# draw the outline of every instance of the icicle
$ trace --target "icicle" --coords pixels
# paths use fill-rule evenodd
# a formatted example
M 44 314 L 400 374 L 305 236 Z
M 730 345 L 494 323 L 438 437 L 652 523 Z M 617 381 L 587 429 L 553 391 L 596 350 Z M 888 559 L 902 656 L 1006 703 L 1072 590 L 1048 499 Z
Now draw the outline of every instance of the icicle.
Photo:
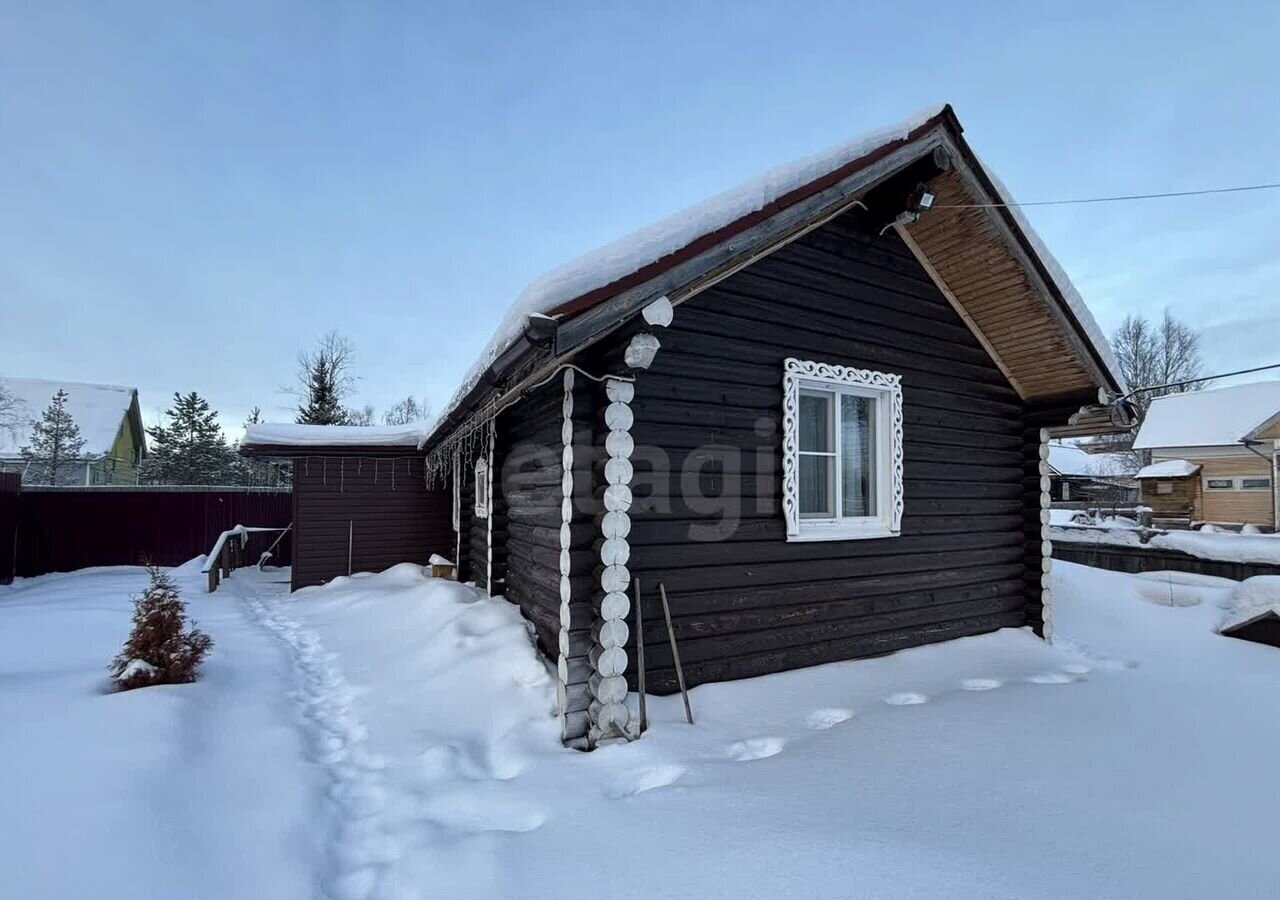
M 340 493 L 345 492 L 345 459 L 340 457 Z
M 323 457 L 322 468 L 322 484 L 327 486 L 327 465 L 328 457 Z
M 394 493 L 396 489 L 396 468 L 397 458 L 393 458 L 392 461 L 391 484 L 391 489 Z

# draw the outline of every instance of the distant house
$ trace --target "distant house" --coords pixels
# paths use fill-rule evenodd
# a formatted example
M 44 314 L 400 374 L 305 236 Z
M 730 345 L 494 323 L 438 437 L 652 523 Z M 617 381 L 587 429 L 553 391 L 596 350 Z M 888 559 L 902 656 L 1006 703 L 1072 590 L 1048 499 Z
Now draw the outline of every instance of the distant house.
M 1090 453 L 1070 444 L 1052 443 L 1049 452 L 1051 493 L 1055 501 L 1092 501 L 1102 503 L 1134 501 L 1138 499 L 1138 485 L 1134 477 L 1135 467 L 1129 454 L 1119 453 Z
M 1277 449 L 1280 445 L 1280 381 L 1270 381 L 1156 398 L 1138 433 L 1133 448 L 1152 452 L 1152 464 L 1138 472 L 1142 501 L 1153 508 L 1153 518 L 1234 525 L 1251 524 L 1274 528 L 1277 524 Z
M 58 479 L 61 484 L 89 485 L 132 484 L 137 483 L 137 468 L 146 453 L 145 437 L 136 388 L 111 385 L 19 378 L 0 376 L 0 387 L 19 401 L 26 422 L 13 433 L 0 428 L 0 470 L 29 474 L 33 462 L 23 456 L 21 449 L 31 443 L 33 423 L 39 420 L 57 392 L 61 390 L 67 393 L 67 408 L 84 442 L 80 458 L 60 469 Z

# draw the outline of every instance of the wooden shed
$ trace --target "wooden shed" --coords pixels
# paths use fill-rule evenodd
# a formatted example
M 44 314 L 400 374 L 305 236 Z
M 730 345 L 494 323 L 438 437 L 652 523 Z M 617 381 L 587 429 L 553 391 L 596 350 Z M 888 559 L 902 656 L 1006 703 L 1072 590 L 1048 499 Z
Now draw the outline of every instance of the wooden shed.
M 1123 407 L 1110 404 L 1124 390 L 1106 342 L 1067 278 L 967 144 L 951 107 L 944 107 L 759 178 L 560 268 L 526 290 L 424 447 L 431 483 L 450 486 L 464 576 L 519 605 L 557 671 L 563 737 L 573 747 L 638 733 L 625 699 L 636 683 L 636 640 L 645 642 L 649 688 L 664 693 L 677 686 L 656 591 L 661 581 L 669 593 L 686 676 L 691 684 L 760 675 L 1021 625 L 1050 637 L 1049 437 L 1128 428 Z M 644 634 L 635 634 L 635 579 L 642 582 Z
M 370 427 L 264 424 L 249 426 L 240 448 L 245 455 L 291 459 L 293 464 L 292 522 L 293 536 L 292 589 L 322 584 L 340 575 L 381 570 L 402 562 L 426 563 L 434 553 L 451 559 L 457 548 L 450 516 L 451 495 L 443 489 L 428 490 L 424 473 L 424 460 L 417 447 L 424 434 L 421 426 Z

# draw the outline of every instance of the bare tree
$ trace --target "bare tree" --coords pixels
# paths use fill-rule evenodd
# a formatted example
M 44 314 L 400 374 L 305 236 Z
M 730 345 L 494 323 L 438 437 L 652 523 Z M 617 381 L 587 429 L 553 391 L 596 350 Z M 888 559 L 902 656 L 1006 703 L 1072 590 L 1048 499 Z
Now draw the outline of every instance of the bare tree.
M 1202 371 L 1198 332 L 1176 318 L 1166 308 L 1160 321 L 1152 322 L 1144 317 L 1128 315 L 1112 338 L 1112 345 L 1123 375 L 1131 391 L 1142 389 L 1132 399 L 1144 414 L 1154 398 L 1170 394 L 1200 390 L 1205 383 L 1165 387 L 1171 384 L 1199 377 Z
M 354 357 L 354 347 L 348 339 L 335 331 L 330 331 L 321 338 L 312 350 L 300 353 L 298 359 L 297 386 L 291 391 L 300 399 L 296 421 L 302 424 L 348 424 L 348 411 L 341 402 L 354 391 L 356 379 L 351 370 Z
M 13 440 L 17 441 L 30 425 L 30 418 L 24 402 L 0 385 L 0 432 L 7 432 Z
M 419 400 L 412 395 L 408 395 L 390 407 L 383 415 L 383 423 L 390 426 L 404 425 L 426 420 L 430 414 L 430 407 L 425 399 Z
M 371 404 L 366 404 L 360 408 L 349 407 L 345 409 L 346 420 L 346 424 L 356 426 L 371 426 L 375 424 L 376 416 L 374 408 Z
M 1202 390 L 1206 382 L 1183 385 L 1176 383 L 1199 377 L 1203 370 L 1199 347 L 1200 335 L 1193 328 L 1177 319 L 1166 308 L 1160 320 L 1154 322 L 1144 317 L 1128 315 L 1112 337 L 1112 346 L 1123 376 L 1130 391 L 1136 391 L 1130 399 L 1144 417 L 1154 399 L 1165 395 Z M 1105 449 L 1127 450 L 1132 444 L 1132 435 L 1115 435 L 1100 439 L 1097 443 Z M 1132 451 L 1135 466 L 1146 465 L 1151 459 L 1148 451 Z

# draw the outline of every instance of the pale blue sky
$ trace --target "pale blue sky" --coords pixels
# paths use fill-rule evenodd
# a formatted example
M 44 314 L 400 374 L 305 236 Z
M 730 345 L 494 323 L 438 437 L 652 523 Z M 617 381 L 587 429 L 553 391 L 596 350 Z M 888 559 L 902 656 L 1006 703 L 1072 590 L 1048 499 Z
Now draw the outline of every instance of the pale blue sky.
M 521 287 L 550 267 L 773 166 L 944 101 L 954 104 L 972 144 L 1021 200 L 1199 188 L 1280 180 L 1279 4 L 1122 3 L 738 3 L 7 3 L 0 6 L 0 373 L 138 385 L 149 419 L 176 389 L 209 395 L 230 431 L 254 403 L 275 420 L 292 417 L 278 386 L 291 380 L 296 352 L 332 327 L 356 342 L 361 401 L 383 408 L 409 391 L 442 406 Z M 1280 192 L 1030 210 L 1029 214 L 1109 333 L 1127 311 L 1156 313 L 1166 305 L 1204 330 L 1205 356 L 1213 369 L 1280 361 Z

